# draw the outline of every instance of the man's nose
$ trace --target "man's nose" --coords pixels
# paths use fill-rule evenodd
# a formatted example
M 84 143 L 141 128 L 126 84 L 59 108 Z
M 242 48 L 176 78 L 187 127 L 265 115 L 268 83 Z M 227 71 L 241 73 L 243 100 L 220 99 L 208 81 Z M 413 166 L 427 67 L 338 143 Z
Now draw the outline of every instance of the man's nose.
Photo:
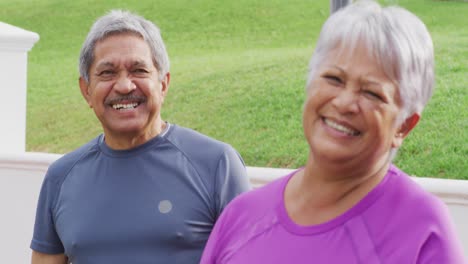
M 119 93 L 123 94 L 127 94 L 131 92 L 136 89 L 136 86 L 132 79 L 130 78 L 129 77 L 127 73 L 121 73 L 116 81 L 114 85 L 114 89 Z

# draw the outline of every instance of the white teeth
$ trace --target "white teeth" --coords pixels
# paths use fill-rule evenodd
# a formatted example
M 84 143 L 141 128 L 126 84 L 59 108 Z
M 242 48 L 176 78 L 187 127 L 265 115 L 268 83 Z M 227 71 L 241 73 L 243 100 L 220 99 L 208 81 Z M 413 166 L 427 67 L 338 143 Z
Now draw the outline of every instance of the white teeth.
M 117 110 L 126 109 L 131 109 L 135 108 L 138 104 L 139 103 L 132 103 L 128 104 L 116 104 L 112 105 L 113 108 Z
M 356 131 L 334 122 L 330 120 L 325 118 L 324 121 L 327 125 L 337 130 L 346 134 L 354 136 L 359 134 L 359 131 Z

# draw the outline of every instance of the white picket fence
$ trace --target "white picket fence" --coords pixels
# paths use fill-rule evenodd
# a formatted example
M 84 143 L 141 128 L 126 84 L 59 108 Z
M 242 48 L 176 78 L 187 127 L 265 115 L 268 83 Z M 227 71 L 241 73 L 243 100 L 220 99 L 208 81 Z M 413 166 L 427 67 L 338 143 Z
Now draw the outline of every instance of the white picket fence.
M 0 230 L 0 244 L 2 263 L 28 263 L 30 258 L 29 244 L 32 234 L 37 201 L 41 183 L 49 164 L 61 156 L 57 154 L 24 152 L 13 154 L 0 154 L 0 207 L 2 211 Z M 468 257 L 468 181 L 424 178 L 413 178 L 426 189 L 439 197 L 448 205 L 460 237 L 464 246 L 465 253 Z M 291 169 L 247 167 L 247 170 L 253 186 L 258 187 L 292 171 Z

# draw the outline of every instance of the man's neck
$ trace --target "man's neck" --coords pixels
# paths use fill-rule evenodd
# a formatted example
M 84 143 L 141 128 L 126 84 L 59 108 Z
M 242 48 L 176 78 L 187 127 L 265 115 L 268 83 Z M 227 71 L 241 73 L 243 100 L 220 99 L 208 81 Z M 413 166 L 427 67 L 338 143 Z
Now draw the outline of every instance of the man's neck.
M 104 139 L 107 146 L 112 149 L 117 150 L 124 150 L 131 149 L 144 144 L 159 135 L 165 131 L 168 125 L 167 123 L 161 120 L 160 122 L 155 122 L 153 129 L 152 129 L 138 133 L 121 133 L 116 135 L 115 133 L 104 133 Z

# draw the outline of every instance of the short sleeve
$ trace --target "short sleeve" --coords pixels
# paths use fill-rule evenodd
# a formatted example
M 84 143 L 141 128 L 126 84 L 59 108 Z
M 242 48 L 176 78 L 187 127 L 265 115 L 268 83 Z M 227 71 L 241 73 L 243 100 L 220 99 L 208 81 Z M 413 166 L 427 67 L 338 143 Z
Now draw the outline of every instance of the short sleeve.
M 215 193 L 217 216 L 218 217 L 227 204 L 234 198 L 241 193 L 250 190 L 251 188 L 245 165 L 241 157 L 236 150 L 229 146 L 228 146 L 223 153 L 218 162 L 215 181 Z
M 37 207 L 33 236 L 30 247 L 32 250 L 47 254 L 58 254 L 64 252 L 64 248 L 58 235 L 55 228 L 53 213 L 54 204 L 56 200 L 59 190 L 59 183 L 53 180 L 48 171 L 42 184 Z
M 417 264 L 429 264 L 452 263 L 468 264 L 467 260 L 464 258 L 461 243 L 457 236 L 453 222 L 452 223 L 448 209 L 442 202 L 433 204 L 435 213 L 434 218 L 435 220 L 428 233 L 427 239 L 422 246 L 419 254 Z

